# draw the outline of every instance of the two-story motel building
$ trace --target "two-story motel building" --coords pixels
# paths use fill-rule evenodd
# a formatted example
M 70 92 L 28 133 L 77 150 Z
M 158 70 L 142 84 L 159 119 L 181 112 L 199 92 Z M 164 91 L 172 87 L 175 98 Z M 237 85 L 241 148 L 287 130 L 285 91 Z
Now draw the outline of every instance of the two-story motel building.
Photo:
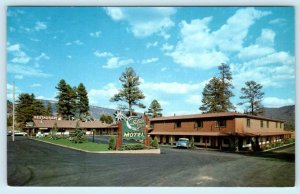
M 152 130 L 149 134 L 153 137 L 156 136 L 161 144 L 167 144 L 174 145 L 179 138 L 184 137 L 191 139 L 193 136 L 195 145 L 198 146 L 208 147 L 221 149 L 230 147 L 233 144 L 238 146 L 238 149 L 252 149 L 256 145 L 260 145 L 262 147 L 270 143 L 278 142 L 291 137 L 291 133 L 284 130 L 284 121 L 279 120 L 244 114 L 232 112 L 227 112 L 223 113 L 216 113 L 200 114 L 176 116 L 154 118 L 150 119 Z

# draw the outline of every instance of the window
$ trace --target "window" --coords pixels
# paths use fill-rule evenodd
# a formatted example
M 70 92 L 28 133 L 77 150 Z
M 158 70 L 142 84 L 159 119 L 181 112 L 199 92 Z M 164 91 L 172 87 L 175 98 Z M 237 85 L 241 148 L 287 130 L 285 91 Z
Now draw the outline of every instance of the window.
M 280 128 L 282 128 L 282 123 L 280 123 Z
M 278 122 L 276 122 L 276 128 L 278 128 Z
M 181 126 L 181 122 L 179 121 L 178 120 L 175 124 L 175 125 L 176 128 L 180 128 Z
M 201 120 L 199 120 L 195 123 L 197 128 L 203 128 L 203 121 Z
M 263 127 L 263 121 L 262 119 L 260 125 L 262 129 Z
M 269 121 L 267 121 L 267 128 L 269 128 Z
M 216 127 L 226 127 L 226 120 L 217 120 Z
M 250 127 L 250 119 L 247 119 L 247 127 Z

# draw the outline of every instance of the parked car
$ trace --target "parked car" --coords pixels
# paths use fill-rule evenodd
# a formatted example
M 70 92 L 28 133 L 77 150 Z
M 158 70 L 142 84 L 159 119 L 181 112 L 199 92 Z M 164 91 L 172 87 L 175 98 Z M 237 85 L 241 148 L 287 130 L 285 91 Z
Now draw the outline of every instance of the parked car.
M 189 148 L 190 147 L 190 143 L 188 138 L 179 138 L 178 142 L 177 140 L 176 143 L 176 147 L 179 148 Z
M 15 136 L 27 136 L 27 133 L 26 132 L 16 131 L 14 133 Z

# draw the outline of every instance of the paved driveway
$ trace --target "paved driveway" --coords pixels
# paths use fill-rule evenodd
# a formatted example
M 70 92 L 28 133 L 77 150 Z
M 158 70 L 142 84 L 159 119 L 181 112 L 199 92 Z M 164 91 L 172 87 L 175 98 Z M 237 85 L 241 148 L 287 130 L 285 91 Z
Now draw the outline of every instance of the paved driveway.
M 17 137 L 15 142 L 8 141 L 8 181 L 9 185 L 44 186 L 243 186 L 293 186 L 295 178 L 295 166 L 293 154 L 288 155 L 279 153 L 252 155 L 248 155 L 200 150 L 186 150 L 170 148 L 162 148 L 162 154 L 158 155 L 106 154 L 97 154 L 85 153 L 40 142 L 21 137 Z

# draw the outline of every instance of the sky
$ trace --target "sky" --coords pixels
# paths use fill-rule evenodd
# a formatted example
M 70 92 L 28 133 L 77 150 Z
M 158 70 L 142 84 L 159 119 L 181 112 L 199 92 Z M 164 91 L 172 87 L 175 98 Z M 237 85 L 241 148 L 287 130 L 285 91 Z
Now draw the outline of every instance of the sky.
M 119 103 L 108 101 L 122 87 L 119 78 L 127 67 L 132 67 L 140 78 L 141 83 L 140 88 L 146 97 L 142 102 L 148 108 L 152 100 L 157 99 L 163 108 L 163 116 L 200 113 L 203 87 L 213 77 L 219 75 L 218 66 L 222 63 L 229 64 L 233 75 L 234 96 L 231 100 L 239 112 L 244 112 L 244 107 L 235 105 L 240 102 L 240 91 L 247 81 L 255 81 L 263 86 L 264 97 L 263 105 L 267 107 L 278 107 L 295 104 L 295 72 L 294 11 L 293 7 L 7 7 L 7 99 L 12 100 L 12 82 L 16 84 L 16 94 L 25 93 L 33 93 L 39 99 L 56 100 L 57 91 L 55 87 L 62 78 L 73 87 L 82 82 L 86 87 L 91 105 L 109 108 L 117 108 Z M 146 111 L 136 107 L 137 111 L 142 112 Z

